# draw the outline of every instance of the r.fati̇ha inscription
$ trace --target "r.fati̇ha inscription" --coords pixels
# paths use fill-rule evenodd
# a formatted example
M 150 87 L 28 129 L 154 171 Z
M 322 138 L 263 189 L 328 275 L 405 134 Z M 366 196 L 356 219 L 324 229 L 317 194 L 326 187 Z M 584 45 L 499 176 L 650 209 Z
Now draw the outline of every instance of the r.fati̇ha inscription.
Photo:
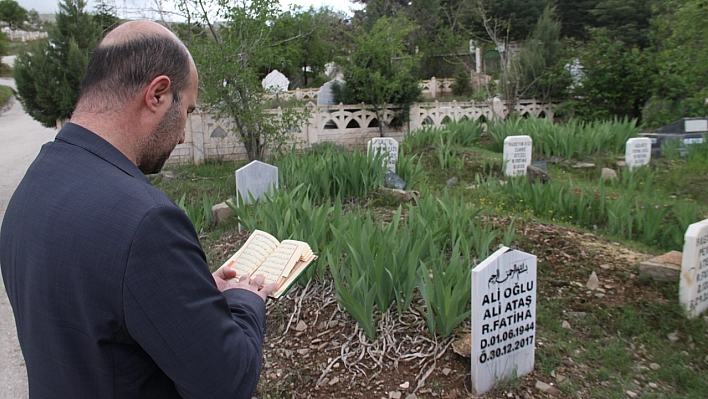
M 472 345 L 471 374 L 473 391 L 477 396 L 492 389 L 499 381 L 533 372 L 536 322 L 536 256 L 531 254 L 502 247 L 472 270 Z
M 682 262 L 679 296 L 680 301 L 687 313 L 688 317 L 696 317 L 708 309 L 708 219 L 695 223 L 689 226 L 686 232 Z
M 627 167 L 631 170 L 649 164 L 651 157 L 651 139 L 644 137 L 642 138 L 630 138 L 626 143 L 625 160 Z

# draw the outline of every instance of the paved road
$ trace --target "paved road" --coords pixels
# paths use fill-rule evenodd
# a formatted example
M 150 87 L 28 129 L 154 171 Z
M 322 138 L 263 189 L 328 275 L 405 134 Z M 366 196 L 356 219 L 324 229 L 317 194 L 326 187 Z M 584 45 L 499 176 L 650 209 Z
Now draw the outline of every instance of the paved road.
M 4 216 L 8 201 L 31 163 L 38 153 L 42 144 L 52 140 L 58 131 L 51 129 L 47 129 L 27 115 L 19 102 L 15 101 L 11 108 L 0 115 L 0 141 L 2 145 L 0 152 L 0 222 Z M 20 350 L 12 311 L 2 283 L 0 295 L 0 399 L 9 399 L 26 398 L 28 394 L 27 378 L 23 358 Z M 8 78 L 0 78 L 0 85 L 15 87 L 15 80 Z

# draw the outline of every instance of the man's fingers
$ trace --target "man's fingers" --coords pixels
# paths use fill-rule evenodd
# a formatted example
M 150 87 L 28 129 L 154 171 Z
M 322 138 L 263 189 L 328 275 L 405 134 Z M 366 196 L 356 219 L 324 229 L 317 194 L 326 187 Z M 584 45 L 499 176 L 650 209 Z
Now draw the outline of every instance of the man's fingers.
M 258 286 L 259 287 L 263 284 L 265 280 L 265 276 L 263 274 L 259 274 L 253 278 L 252 282 Z

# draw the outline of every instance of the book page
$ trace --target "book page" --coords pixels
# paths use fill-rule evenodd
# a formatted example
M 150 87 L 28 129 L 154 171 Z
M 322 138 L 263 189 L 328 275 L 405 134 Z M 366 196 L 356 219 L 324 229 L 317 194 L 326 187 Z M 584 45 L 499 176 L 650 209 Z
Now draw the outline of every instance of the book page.
M 290 240 L 283 240 L 281 245 L 285 244 L 292 245 L 299 247 L 300 251 L 298 260 L 294 263 L 290 263 L 283 271 L 282 276 L 285 277 L 289 276 L 292 270 L 298 261 L 303 261 L 307 259 L 313 255 L 311 250 L 308 244 L 304 242 L 300 241 Z
M 302 246 L 290 240 L 284 240 L 276 250 L 271 253 L 259 268 L 252 273 L 253 276 L 260 274 L 265 275 L 265 280 L 263 284 L 266 285 L 277 281 L 281 276 L 285 276 L 284 271 L 290 271 L 295 264 L 300 260 L 300 256 L 302 252 Z
M 273 236 L 260 230 L 256 230 L 251 235 L 241 249 L 228 260 L 224 265 L 228 266 L 236 271 L 238 277 L 242 276 L 246 274 L 250 274 L 258 268 L 271 253 L 278 247 L 279 243 Z
M 279 288 L 273 293 L 270 296 L 277 299 L 284 295 L 297 280 L 300 276 L 309 266 L 316 258 L 318 257 L 311 253 L 308 257 L 297 262 L 288 276 L 283 276 L 283 280 L 280 284 Z

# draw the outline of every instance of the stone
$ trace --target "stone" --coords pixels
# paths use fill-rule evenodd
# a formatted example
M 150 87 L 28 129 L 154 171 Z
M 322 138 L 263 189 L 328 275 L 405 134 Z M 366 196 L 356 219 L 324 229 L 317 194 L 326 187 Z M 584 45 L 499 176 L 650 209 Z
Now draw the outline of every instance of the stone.
M 667 334 L 667 338 L 673 343 L 677 342 L 679 339 L 678 333 L 676 332 L 671 333 Z
M 337 384 L 338 382 L 339 384 L 339 378 L 335 376 L 335 377 L 331 379 L 328 383 L 329 386 L 332 386 Z
M 531 166 L 533 166 L 542 170 L 546 171 L 547 169 L 547 161 L 545 160 L 541 160 L 543 161 L 535 161 L 531 163 Z
M 690 225 L 685 233 L 679 289 L 679 300 L 689 318 L 699 317 L 708 307 L 708 219 L 698 222 Z
M 548 395 L 556 396 L 561 394 L 561 391 L 557 388 L 541 381 L 537 381 L 535 385 L 535 389 L 539 391 Z
M 416 395 L 414 394 L 409 394 L 404 398 L 407 399 L 418 399 Z
M 651 139 L 644 137 L 639 138 L 631 138 L 626 142 L 625 161 L 629 169 L 633 170 L 642 166 L 649 164 L 651 157 Z
M 539 180 L 541 184 L 544 184 L 551 180 L 551 174 L 543 169 L 536 167 L 530 164 L 527 168 L 527 177 L 530 183 L 534 183 Z
M 591 290 L 595 290 L 599 288 L 600 284 L 599 279 L 595 272 L 593 271 L 589 279 L 586 284 L 586 287 Z
M 599 267 L 604 270 L 608 270 L 612 268 L 612 266 L 608 264 L 602 264 L 604 265 L 600 265 Z
M 452 370 L 449 368 L 443 368 L 442 373 L 446 376 L 448 376 Z
M 163 179 L 168 180 L 173 180 L 176 176 L 174 171 L 164 170 L 159 174 L 161 175 Z
M 394 198 L 401 203 L 410 203 L 414 202 L 413 192 L 398 189 L 394 189 L 383 187 L 381 187 L 377 190 L 382 194 L 390 196 Z
M 309 353 L 309 349 L 305 348 L 303 349 L 298 349 L 296 352 L 301 355 L 304 356 L 308 354 Z
M 454 186 L 458 184 L 459 180 L 457 177 L 451 177 L 453 178 L 448 179 L 446 183 L 447 185 L 451 187 Z
M 617 180 L 618 178 L 617 172 L 613 169 L 609 168 L 602 168 L 601 173 L 601 179 L 606 180 Z
M 587 315 L 587 313 L 585 312 L 567 312 L 568 316 L 578 318 L 585 318 Z
M 472 305 L 471 324 L 471 368 L 472 394 L 481 395 L 494 387 L 500 381 L 511 378 L 518 378 L 532 372 L 534 367 L 535 341 L 535 329 L 536 315 L 537 259 L 535 255 L 502 247 L 474 268 L 471 273 L 472 287 L 471 301 Z M 516 335 L 502 339 L 502 332 L 516 331 Z
M 295 330 L 299 332 L 303 332 L 303 331 L 307 330 L 307 324 L 302 320 L 300 320 L 297 325 L 296 324 Z
M 579 162 L 573 165 L 572 164 L 572 168 L 579 169 L 585 169 L 594 168 L 597 166 L 593 163 L 587 163 Z
M 266 91 L 277 92 L 287 91 L 290 83 L 287 77 L 276 69 L 273 69 L 262 81 L 262 86 Z
M 649 368 L 653 370 L 658 370 L 662 367 L 659 364 L 655 363 L 650 363 Z
M 389 394 L 388 398 L 391 399 L 400 399 L 402 395 L 403 394 L 399 391 L 390 391 Z
M 628 390 L 624 393 L 630 398 L 637 398 L 638 396 L 638 394 L 632 391 Z
M 564 320 L 562 323 L 562 328 L 567 329 L 571 329 L 571 326 L 569 322 Z
M 400 388 L 404 390 L 408 389 L 410 387 L 410 383 L 407 381 L 405 381 L 405 382 L 399 385 L 399 389 Z
M 666 281 L 673 282 L 678 281 L 681 271 L 682 253 L 677 251 L 672 251 L 663 255 L 649 259 L 640 263 L 639 268 L 640 275 L 645 275 L 657 281 Z
M 383 160 L 383 165 L 390 171 L 394 173 L 396 172 L 396 166 L 398 158 L 398 151 L 399 147 L 398 143 L 395 139 L 378 137 L 370 140 L 367 146 L 367 155 L 373 152 L 376 153 L 382 153 L 386 154 Z
M 336 80 L 332 80 L 325 83 L 320 89 L 318 93 L 317 100 L 317 106 L 326 106 L 337 105 L 332 87 L 335 84 L 341 84 L 344 83 Z
M 236 188 L 241 200 L 246 204 L 251 204 L 251 195 L 257 200 L 264 199 L 266 194 L 272 194 L 278 187 L 278 168 L 274 166 L 256 160 L 243 167 L 238 169 L 235 173 L 236 177 Z
M 212 214 L 212 223 L 217 224 L 225 221 L 229 219 L 233 216 L 234 212 L 232 208 L 228 206 L 226 202 L 222 202 L 222 203 L 214 205 L 211 210 Z
M 399 176 L 395 173 L 389 170 L 385 173 L 384 178 L 384 188 L 403 190 L 406 186 L 406 182 Z
M 471 358 L 471 335 L 472 334 L 468 333 L 463 334 L 457 339 L 452 343 L 453 351 L 459 355 L 467 358 Z
M 532 156 L 532 140 L 530 136 L 525 136 L 509 136 L 505 138 L 503 154 L 504 170 L 505 175 L 514 177 L 515 176 L 524 176 L 527 172 L 527 167 L 531 164 Z
M 658 387 L 658 385 L 656 383 L 650 382 L 649 381 L 648 386 L 653 389 L 659 388 Z

